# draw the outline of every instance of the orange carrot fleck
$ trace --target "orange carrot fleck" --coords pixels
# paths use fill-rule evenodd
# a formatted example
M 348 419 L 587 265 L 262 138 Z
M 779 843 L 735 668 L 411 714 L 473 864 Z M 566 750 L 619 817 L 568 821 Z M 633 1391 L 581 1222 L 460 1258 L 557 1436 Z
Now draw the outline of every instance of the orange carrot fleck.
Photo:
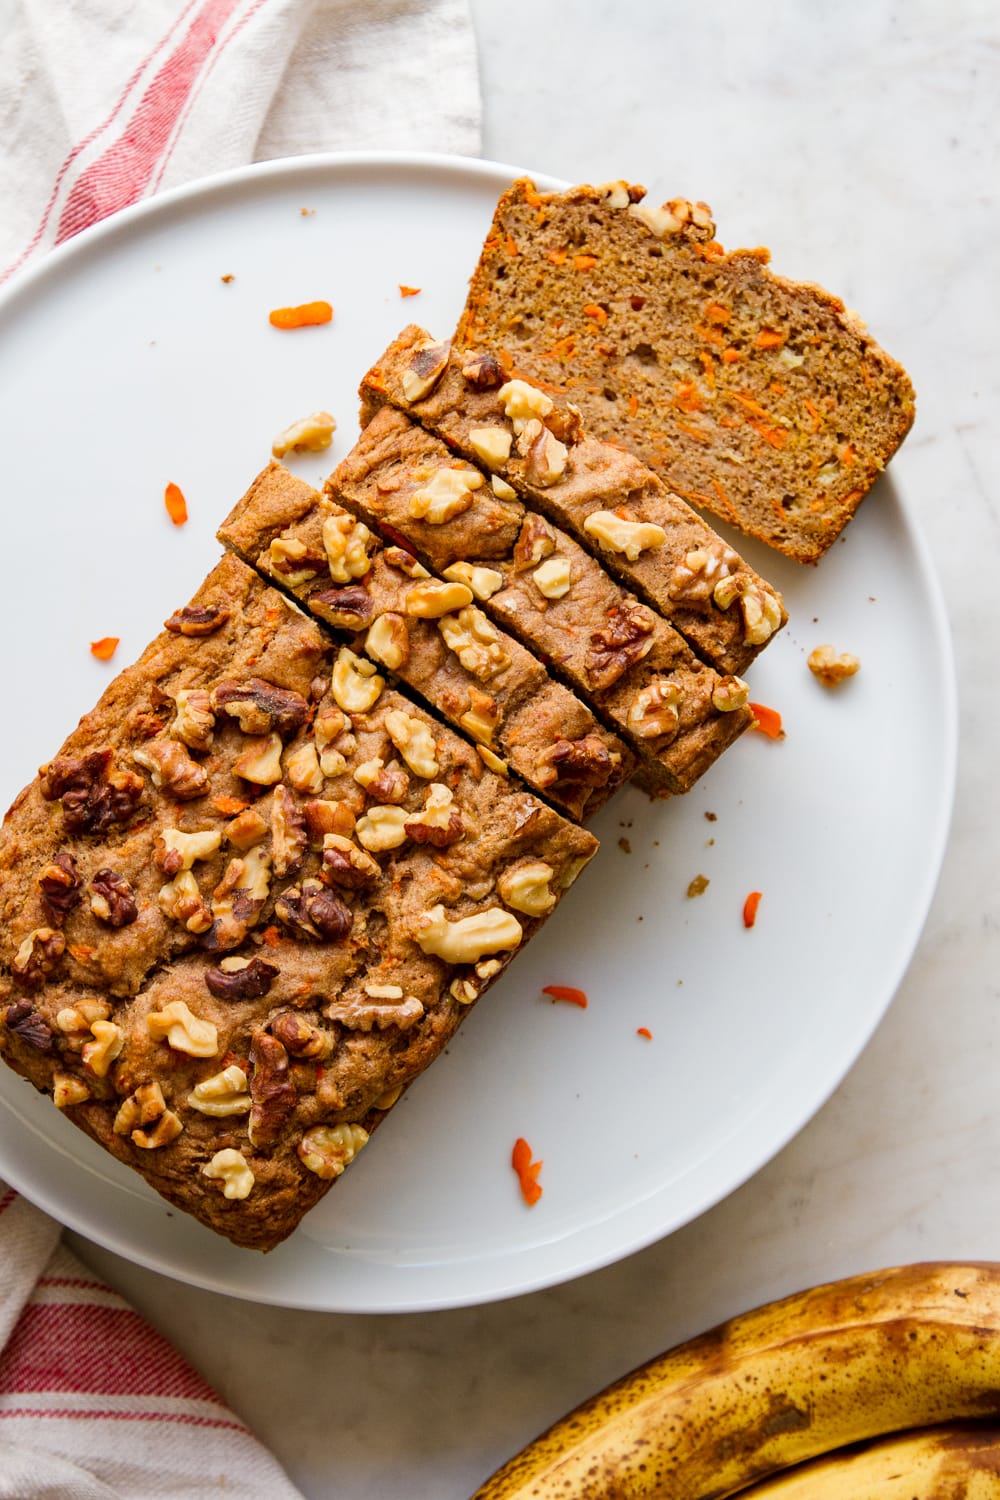
M 765 349 L 778 347 L 785 341 L 785 334 L 767 326 L 763 326 L 757 336 L 755 343 L 756 348 Z
M 771 446 L 780 450 L 786 446 L 788 439 L 788 433 L 786 429 L 779 427 L 772 427 L 759 420 L 748 418 L 748 425 L 754 430 Z
M 715 362 L 713 356 L 709 352 L 703 351 L 699 351 L 699 358 L 703 367 L 705 382 L 710 390 L 714 390 L 716 385 L 715 370 Z
M 68 946 L 68 950 L 72 957 L 78 962 L 83 963 L 93 956 L 95 950 L 92 946 L 85 944 L 72 944 Z
M 91 643 L 90 648 L 91 654 L 100 661 L 107 661 L 112 658 L 120 642 L 120 637 L 105 637 Z
M 568 251 L 565 249 L 554 248 L 546 251 L 545 256 L 552 264 L 558 267 L 562 266 L 566 262 Z
M 550 996 L 554 1002 L 559 1001 L 567 1002 L 582 1008 L 588 1008 L 588 999 L 586 993 L 581 989 L 575 987 L 558 985 L 551 985 L 543 988 L 542 993 Z
M 648 1040 L 652 1040 L 652 1032 L 648 1027 L 642 1026 L 637 1029 L 636 1034 L 643 1037 Z
M 723 258 L 725 254 L 724 247 L 717 241 L 713 240 L 702 244 L 696 241 L 691 241 L 691 248 L 705 260 L 712 261 Z
M 703 398 L 698 386 L 694 381 L 682 381 L 677 384 L 675 393 L 671 399 L 671 405 L 689 415 L 703 410 L 704 404 Z
M 579 271 L 591 270 L 597 263 L 597 257 L 587 254 L 580 254 L 573 257 L 575 269 Z
M 333 308 L 327 301 L 319 300 L 292 307 L 285 307 L 272 310 L 269 315 L 269 323 L 277 329 L 296 329 L 301 327 L 321 325 L 331 322 L 333 318 Z
M 711 301 L 704 306 L 703 314 L 708 322 L 724 326 L 730 321 L 732 311 L 723 304 Z
M 758 402 L 752 397 L 742 392 L 732 392 L 728 394 L 731 399 L 737 402 L 746 410 L 759 419 L 768 422 L 773 420 L 772 415 Z
M 167 513 L 174 526 L 181 526 L 188 520 L 188 514 L 186 500 L 184 494 L 176 484 L 171 482 L 166 485 L 164 493 L 164 502 Z
M 805 397 L 803 404 L 811 419 L 812 429 L 814 433 L 818 431 L 822 422 L 822 417 L 820 412 L 813 402 Z
M 523 194 L 525 202 L 530 206 L 536 208 L 540 206 L 542 202 L 541 196 L 535 189 L 529 188 L 525 188 Z
M 740 351 L 734 347 L 730 346 L 723 349 L 721 356 L 723 363 L 728 364 L 732 364 L 739 360 L 742 356 Z
M 694 326 L 694 332 L 703 339 L 721 348 L 725 346 L 725 337 L 717 327 L 698 324 Z
M 417 287 L 413 287 L 400 284 L 399 289 L 401 297 L 406 298 L 419 295 L 422 289 Z
M 543 1190 L 537 1180 L 538 1173 L 543 1165 L 543 1161 L 531 1162 L 532 1151 L 524 1138 L 519 1137 L 514 1144 L 511 1157 L 511 1165 L 518 1177 L 523 1198 L 527 1206 L 533 1206 L 542 1195 Z
M 628 412 L 630 417 L 634 417 L 639 409 L 639 399 L 634 393 L 629 396 L 628 405 Z
M 247 801 L 233 797 L 221 795 L 212 798 L 212 805 L 219 814 L 227 817 L 236 816 L 245 810 L 250 805 Z
M 606 310 L 599 304 L 589 303 L 583 306 L 583 312 L 586 316 L 595 320 L 598 324 L 602 326 L 607 322 L 608 314 Z
M 754 723 L 752 727 L 764 734 L 773 741 L 783 737 L 784 733 L 781 716 L 779 712 L 763 704 L 751 702 L 748 705 L 754 717 Z
M 520 253 L 516 242 L 510 234 L 507 234 L 505 240 L 505 248 L 509 257 L 515 257 Z
M 759 891 L 753 891 L 746 898 L 743 908 L 743 923 L 745 928 L 752 928 L 755 924 L 758 908 L 763 894 Z
M 856 451 L 853 444 L 848 443 L 844 445 L 840 452 L 840 460 L 845 467 L 853 467 L 856 457 Z
M 281 934 L 279 928 L 274 925 L 270 925 L 263 929 L 261 935 L 265 944 L 271 947 L 275 947 L 279 945 L 281 940 Z
M 677 421 L 676 425 L 678 429 L 690 437 L 701 443 L 709 444 L 712 441 L 710 435 L 704 430 L 683 422 Z

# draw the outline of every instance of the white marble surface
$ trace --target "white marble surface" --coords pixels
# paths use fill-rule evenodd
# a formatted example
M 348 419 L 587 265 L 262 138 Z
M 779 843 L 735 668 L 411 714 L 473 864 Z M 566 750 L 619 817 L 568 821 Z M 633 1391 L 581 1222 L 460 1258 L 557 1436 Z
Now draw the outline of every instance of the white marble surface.
M 78 1241 L 77 1249 L 173 1339 L 275 1451 L 309 1500 L 462 1499 L 501 1460 L 577 1401 L 646 1357 L 742 1308 L 828 1277 L 930 1256 L 1000 1258 L 996 1163 L 1000 1154 L 1000 973 L 998 729 L 996 582 L 1000 552 L 1000 306 L 998 302 L 1000 23 L 993 0 L 844 0 L 835 8 L 806 3 L 699 6 L 668 0 L 551 5 L 532 0 L 474 0 L 485 101 L 484 155 L 583 181 L 623 175 L 646 182 L 655 198 L 683 194 L 711 202 L 726 245 L 769 243 L 778 270 L 815 279 L 840 293 L 911 372 L 919 395 L 917 425 L 894 467 L 902 491 L 933 545 L 951 619 L 960 681 L 962 732 L 955 820 L 936 898 L 918 952 L 881 1028 L 836 1094 L 779 1157 L 724 1203 L 661 1243 L 592 1276 L 512 1302 L 446 1313 L 378 1317 L 318 1315 L 257 1307 L 180 1286 Z

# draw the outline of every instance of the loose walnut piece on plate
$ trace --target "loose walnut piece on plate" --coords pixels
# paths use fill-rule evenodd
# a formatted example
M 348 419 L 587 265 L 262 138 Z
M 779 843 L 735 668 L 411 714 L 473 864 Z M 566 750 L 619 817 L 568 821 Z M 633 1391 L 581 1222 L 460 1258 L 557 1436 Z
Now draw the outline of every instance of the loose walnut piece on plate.
M 330 447 L 336 426 L 335 418 L 329 412 L 320 411 L 293 422 L 273 440 L 271 450 L 274 458 L 281 459 L 291 452 L 318 452 Z
M 814 648 L 807 658 L 807 665 L 814 676 L 826 687 L 833 687 L 856 673 L 860 666 L 860 659 L 849 653 L 837 653 L 834 647 L 827 644 Z

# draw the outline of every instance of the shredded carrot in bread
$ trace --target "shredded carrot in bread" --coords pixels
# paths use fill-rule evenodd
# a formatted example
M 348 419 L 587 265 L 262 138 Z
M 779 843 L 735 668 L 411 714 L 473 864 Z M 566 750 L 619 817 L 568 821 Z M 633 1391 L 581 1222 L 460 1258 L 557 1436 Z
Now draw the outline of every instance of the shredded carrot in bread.
M 690 424 L 679 421 L 677 421 L 676 425 L 678 429 L 693 439 L 704 444 L 711 444 L 711 438 L 707 432 Z
M 738 403 L 755 417 L 767 422 L 773 421 L 772 415 L 753 398 L 746 393 L 736 392 L 728 392 L 727 396 L 732 400 Z
M 727 364 L 731 364 L 736 362 L 743 357 L 740 351 L 734 347 L 730 346 L 723 349 L 721 356 L 723 363 Z
M 168 516 L 176 527 L 185 524 L 188 518 L 186 499 L 180 488 L 172 482 L 166 485 L 164 493 L 164 503 Z
M 847 443 L 840 451 L 840 460 L 845 467 L 852 467 L 856 459 L 856 451 L 853 444 Z
M 704 402 L 701 392 L 694 381 L 679 382 L 669 404 L 688 414 L 693 414 L 703 410 Z
M 725 326 L 731 320 L 731 310 L 723 304 L 711 301 L 704 306 L 703 315 L 709 323 Z
M 72 957 L 78 962 L 83 963 L 90 959 L 96 950 L 91 946 L 86 944 L 69 944 L 68 950 Z
M 786 335 L 775 329 L 765 326 L 760 331 L 755 341 L 755 347 L 762 349 L 776 348 L 785 342 Z
M 602 326 L 607 322 L 608 314 L 606 310 L 598 304 L 588 303 L 582 309 L 584 314 Z
M 717 241 L 712 240 L 703 244 L 697 241 L 690 241 L 691 248 L 704 259 L 710 261 L 715 261 L 723 258 L 725 254 L 724 247 Z
M 634 393 L 629 396 L 628 403 L 628 412 L 630 417 L 634 417 L 639 409 L 639 399 Z
M 543 1190 L 537 1180 L 538 1174 L 543 1164 L 543 1161 L 531 1162 L 532 1151 L 524 1138 L 519 1137 L 514 1144 L 511 1157 L 511 1165 L 518 1177 L 523 1198 L 527 1206 L 533 1206 L 542 1195 Z
M 525 202 L 530 206 L 536 208 L 542 204 L 542 196 L 534 189 L 526 186 L 523 191 L 523 197 Z
M 588 997 L 583 990 L 575 987 L 558 985 L 551 985 L 543 988 L 542 993 L 551 997 L 553 1002 L 560 1001 L 568 1002 L 582 1008 L 588 1008 Z
M 519 254 L 519 250 L 515 241 L 511 235 L 507 234 L 505 241 L 505 248 L 509 257 L 515 257 Z
M 743 908 L 743 923 L 745 928 L 752 928 L 755 924 L 759 904 L 763 894 L 758 891 L 753 891 L 746 898 Z
M 112 658 L 120 642 L 120 637 L 106 637 L 90 643 L 90 653 L 99 660 L 107 661 Z
M 761 732 L 771 739 L 776 740 L 784 737 L 784 733 L 781 716 L 779 712 L 765 705 L 753 702 L 748 703 L 754 718 L 753 728 Z
M 812 401 L 807 398 L 803 398 L 803 404 L 810 417 L 812 426 L 812 432 L 814 433 L 818 431 L 822 423 L 822 416 L 818 409 Z
M 703 367 L 705 383 L 710 390 L 714 390 L 716 385 L 715 368 L 715 361 L 711 353 L 704 351 L 699 351 L 698 356 Z
M 597 263 L 597 257 L 589 254 L 579 254 L 573 256 L 574 266 L 577 271 L 584 271 L 592 269 Z
M 553 265 L 560 267 L 565 263 L 568 253 L 566 249 L 560 249 L 556 248 L 545 251 L 545 256 Z
M 739 525 L 740 517 L 738 509 L 729 497 L 720 482 L 713 478 L 711 482 L 719 501 L 735 524 Z
M 281 936 L 280 929 L 274 925 L 270 925 L 263 929 L 261 935 L 264 942 L 267 946 L 275 947 L 279 945 L 281 940 Z
M 269 323 L 277 329 L 295 329 L 308 326 L 317 326 L 331 322 L 333 317 L 333 308 L 328 301 L 318 300 L 292 307 L 285 307 L 272 310 L 269 315 Z
M 748 424 L 771 446 L 780 450 L 786 446 L 788 439 L 788 433 L 786 429 L 779 427 L 771 427 L 761 421 L 748 418 Z
M 702 324 L 696 324 L 694 327 L 694 332 L 703 339 L 721 348 L 725 347 L 725 339 L 723 334 L 718 328 L 706 326 Z

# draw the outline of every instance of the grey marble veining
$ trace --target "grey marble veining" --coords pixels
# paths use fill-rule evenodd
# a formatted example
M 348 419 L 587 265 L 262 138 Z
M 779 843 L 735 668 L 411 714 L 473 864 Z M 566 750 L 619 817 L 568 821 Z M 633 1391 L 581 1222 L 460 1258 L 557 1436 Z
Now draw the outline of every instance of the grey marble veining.
M 433 1314 L 377 1317 L 318 1315 L 261 1308 L 184 1287 L 77 1241 L 82 1254 L 173 1339 L 275 1451 L 309 1500 L 457 1500 L 545 1424 L 637 1362 L 743 1308 L 829 1277 L 925 1257 L 1000 1257 L 997 1162 L 1000 1157 L 1000 822 L 996 586 L 1000 560 L 1000 308 L 996 248 L 1000 241 L 1000 19 L 991 0 L 846 1 L 835 8 L 804 4 L 692 6 L 673 0 L 547 5 L 536 0 L 474 0 L 485 104 L 485 155 L 576 180 L 644 180 L 654 198 L 682 194 L 710 202 L 725 245 L 769 243 L 777 270 L 824 283 L 861 311 L 878 339 L 908 366 L 918 391 L 918 423 L 894 466 L 895 480 L 931 545 L 951 621 L 960 683 L 962 732 L 954 823 L 940 882 L 920 946 L 886 1018 L 848 1077 L 807 1127 L 767 1167 L 717 1207 L 661 1243 L 586 1278 L 505 1304 Z

